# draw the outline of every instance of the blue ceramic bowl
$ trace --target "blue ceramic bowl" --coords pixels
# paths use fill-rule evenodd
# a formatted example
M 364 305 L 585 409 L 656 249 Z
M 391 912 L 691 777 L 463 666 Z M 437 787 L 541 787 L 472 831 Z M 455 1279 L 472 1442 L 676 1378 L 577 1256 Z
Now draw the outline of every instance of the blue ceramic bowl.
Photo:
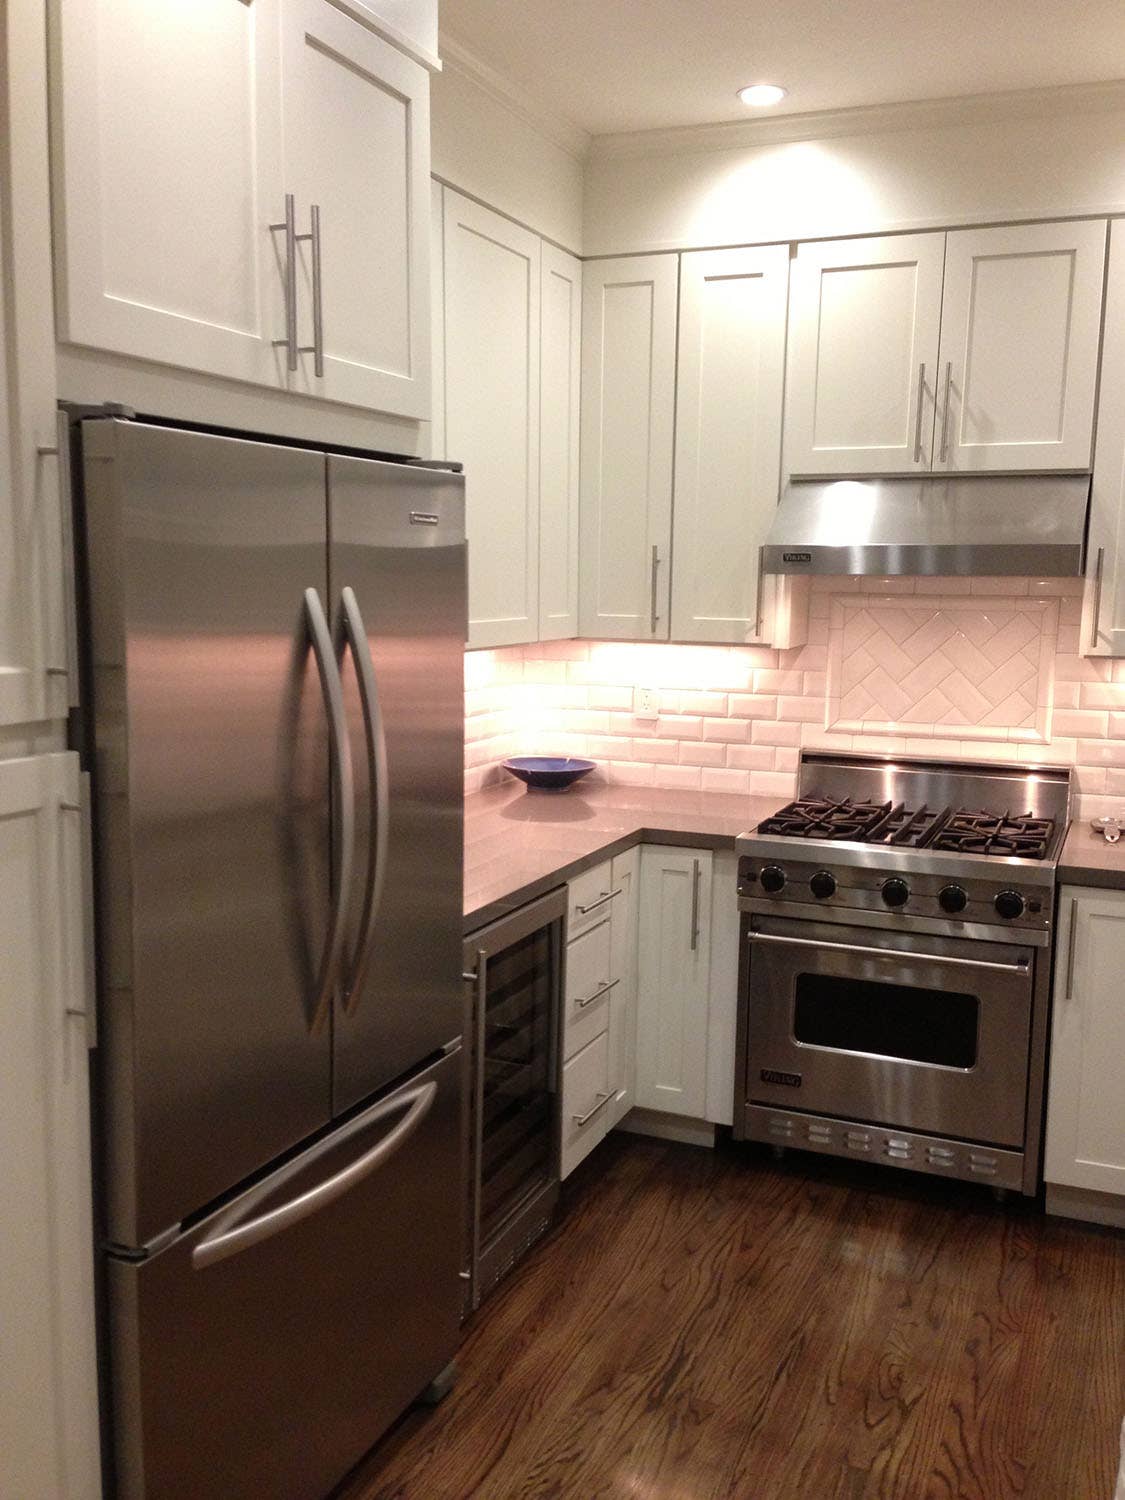
M 563 790 L 595 768 L 596 763 L 588 760 L 567 757 L 527 756 L 508 759 L 503 762 L 503 767 L 530 787 L 555 790 Z

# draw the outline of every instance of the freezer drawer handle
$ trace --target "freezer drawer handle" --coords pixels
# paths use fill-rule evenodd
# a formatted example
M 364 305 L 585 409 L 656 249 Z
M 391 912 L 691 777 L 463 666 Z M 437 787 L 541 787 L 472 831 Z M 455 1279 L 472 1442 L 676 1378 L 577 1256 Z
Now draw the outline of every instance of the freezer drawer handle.
M 317 665 L 330 733 L 333 829 L 333 848 L 337 859 L 332 906 L 316 988 L 310 1030 L 315 1034 L 324 1022 L 329 1009 L 343 955 L 345 931 L 344 913 L 345 897 L 351 886 L 354 857 L 354 781 L 344 710 L 341 680 L 324 611 L 317 591 L 310 587 L 304 593 L 307 627 Z
M 369 958 L 374 928 L 381 902 L 388 858 L 389 794 L 385 730 L 369 639 L 353 588 L 345 587 L 342 591 L 336 644 L 337 658 L 341 661 L 345 649 L 350 648 L 355 666 L 363 714 L 370 796 L 370 829 L 368 863 L 361 919 L 354 953 L 345 962 L 345 970 L 341 983 L 341 999 L 346 1014 L 351 1015 L 358 1005 Z
M 432 1079 L 386 1102 L 381 1114 L 390 1113 L 409 1100 L 410 1108 L 396 1126 L 373 1147 L 344 1169 L 293 1199 L 247 1222 L 239 1222 L 240 1217 L 255 1206 L 255 1201 L 242 1201 L 232 1215 L 221 1218 L 214 1232 L 192 1249 L 193 1269 L 202 1270 L 263 1241 L 327 1207 L 387 1162 L 415 1132 L 430 1111 L 437 1092 L 437 1085 Z M 276 1190 L 277 1177 L 262 1185 L 266 1192 Z M 294 1171 L 302 1169 L 308 1163 L 299 1159 L 290 1166 Z M 382 1117 L 379 1112 L 363 1120 L 365 1126 Z
M 799 938 L 749 931 L 746 936 L 752 941 L 816 949 L 892 959 L 1016 973 L 1027 976 L 1030 962 L 1024 957 L 1012 963 L 972 959 L 929 952 L 914 952 Z

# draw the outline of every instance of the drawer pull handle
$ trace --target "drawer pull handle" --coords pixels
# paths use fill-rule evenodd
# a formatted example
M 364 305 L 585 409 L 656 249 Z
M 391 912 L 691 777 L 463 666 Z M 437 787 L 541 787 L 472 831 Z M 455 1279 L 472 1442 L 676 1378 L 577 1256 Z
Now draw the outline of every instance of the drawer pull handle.
M 614 1096 L 610 1093 L 600 1094 L 596 1095 L 596 1102 L 586 1114 L 573 1116 L 574 1123 L 578 1126 L 583 1126 L 591 1120 L 609 1101 Z
M 587 905 L 577 905 L 575 909 L 577 915 L 585 915 L 598 909 L 622 893 L 622 887 L 608 892 L 603 892 L 598 899 Z
M 616 979 L 611 981 L 603 981 L 593 994 L 583 999 L 576 1000 L 575 1004 L 578 1009 L 584 1008 L 594 1003 L 612 990 L 620 982 Z

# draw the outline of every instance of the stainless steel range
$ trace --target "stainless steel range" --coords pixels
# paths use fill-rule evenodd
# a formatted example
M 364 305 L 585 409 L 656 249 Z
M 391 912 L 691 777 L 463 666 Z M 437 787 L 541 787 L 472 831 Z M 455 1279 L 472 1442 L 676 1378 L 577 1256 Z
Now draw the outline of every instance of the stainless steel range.
M 1056 863 L 1069 821 L 1070 771 L 1065 768 L 963 763 L 807 752 L 801 758 L 797 799 L 738 840 L 741 955 L 735 1137 L 880 1162 L 1032 1194 L 1038 1186 Z

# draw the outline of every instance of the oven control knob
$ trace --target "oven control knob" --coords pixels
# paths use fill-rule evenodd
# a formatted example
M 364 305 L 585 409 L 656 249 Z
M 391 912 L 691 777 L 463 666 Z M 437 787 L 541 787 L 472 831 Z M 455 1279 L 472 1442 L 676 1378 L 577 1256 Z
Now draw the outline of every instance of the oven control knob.
M 881 887 L 882 899 L 887 906 L 892 908 L 904 906 L 909 898 L 909 889 L 904 879 L 892 878 L 884 881 Z
M 763 868 L 760 875 L 761 888 L 768 894 L 777 894 L 783 889 L 786 883 L 785 872 L 779 867 L 775 865 L 768 865 Z
M 813 895 L 820 899 L 828 899 L 836 892 L 837 884 L 835 877 L 829 871 L 820 871 L 812 876 L 810 882 L 810 888 Z
M 952 884 L 946 886 L 940 890 L 938 897 L 939 904 L 943 911 L 950 914 L 956 914 L 964 911 L 968 900 L 965 890 L 958 885 Z
M 1006 919 L 1014 919 L 1020 917 L 1025 911 L 1025 900 L 1018 892 L 1011 890 L 1005 890 L 997 894 L 994 901 L 994 908 L 1000 916 Z

